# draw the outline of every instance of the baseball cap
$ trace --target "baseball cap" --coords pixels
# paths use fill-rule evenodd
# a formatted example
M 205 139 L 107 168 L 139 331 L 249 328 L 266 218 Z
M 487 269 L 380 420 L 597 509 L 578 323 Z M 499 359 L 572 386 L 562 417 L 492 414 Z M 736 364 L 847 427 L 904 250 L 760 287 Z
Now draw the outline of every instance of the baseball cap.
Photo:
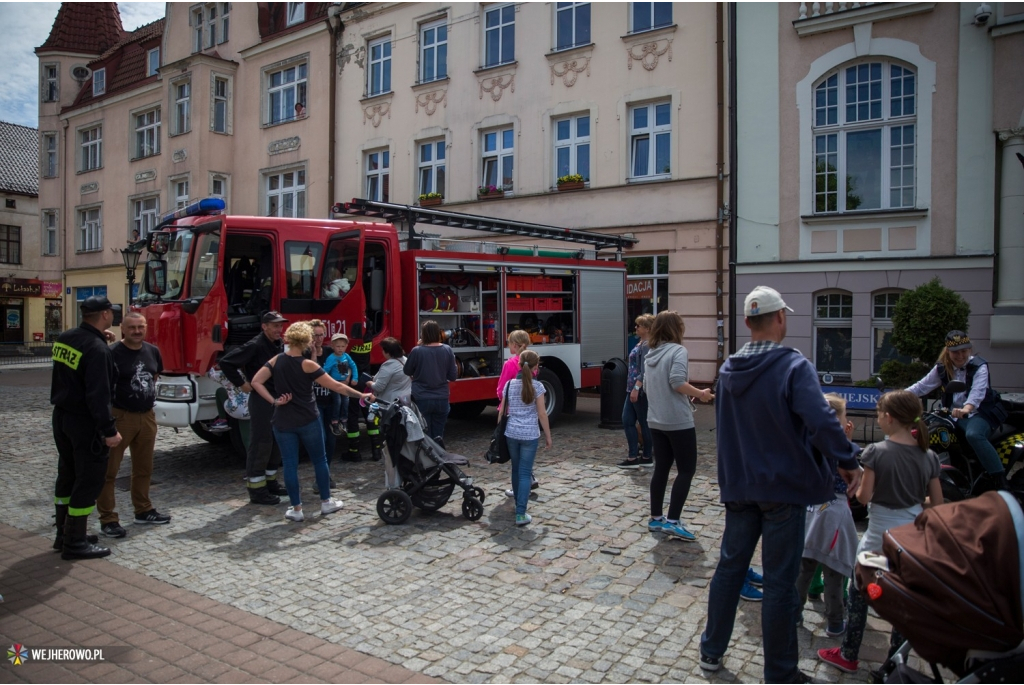
M 344 340 L 347 342 L 349 339 L 347 335 L 343 333 L 337 333 L 331 336 L 331 342 L 339 340 Z
M 94 295 L 87 298 L 81 303 L 80 308 L 82 313 L 97 313 L 115 308 L 106 296 L 98 296 Z
M 274 311 L 269 311 L 263 315 L 261 321 L 263 324 L 276 323 L 285 323 L 289 321 L 281 316 L 280 312 Z
M 784 309 L 792 312 L 793 310 L 787 306 L 779 292 L 772 288 L 767 286 L 756 286 L 746 297 L 744 303 L 744 314 L 748 317 L 775 312 Z
M 972 348 L 972 343 L 966 332 L 959 330 L 952 330 L 947 333 L 944 343 L 945 348 L 949 351 L 956 351 L 964 349 Z

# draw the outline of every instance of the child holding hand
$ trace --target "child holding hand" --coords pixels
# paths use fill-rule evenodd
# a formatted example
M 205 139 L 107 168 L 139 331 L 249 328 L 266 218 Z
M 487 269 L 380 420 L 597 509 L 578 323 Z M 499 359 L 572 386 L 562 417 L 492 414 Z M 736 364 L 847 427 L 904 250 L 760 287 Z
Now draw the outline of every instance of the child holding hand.
M 345 333 L 336 333 L 331 338 L 331 346 L 333 351 L 325 360 L 323 369 L 335 380 L 354 387 L 358 378 L 358 368 L 352 358 L 346 352 L 349 340 Z M 333 398 L 332 407 L 333 414 L 330 418 L 331 429 L 334 435 L 341 436 L 343 429 L 343 422 L 348 413 L 348 397 L 343 397 L 340 393 L 335 393 Z

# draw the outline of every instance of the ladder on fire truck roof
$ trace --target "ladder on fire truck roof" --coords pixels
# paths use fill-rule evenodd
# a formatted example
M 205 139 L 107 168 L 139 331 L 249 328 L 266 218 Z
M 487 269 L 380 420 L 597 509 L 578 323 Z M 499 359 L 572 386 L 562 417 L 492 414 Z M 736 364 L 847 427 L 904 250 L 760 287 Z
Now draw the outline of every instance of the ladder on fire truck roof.
M 619 235 L 607 235 L 595 232 L 522 222 L 484 216 L 466 214 L 407 205 L 372 201 L 364 199 L 354 199 L 350 202 L 332 206 L 333 213 L 380 218 L 388 221 L 401 220 L 408 225 L 410 245 L 418 245 L 422 236 L 416 234 L 414 226 L 419 223 L 474 230 L 505 235 L 529 237 L 586 244 L 597 250 L 615 248 L 619 260 L 623 249 L 638 243 L 638 239 Z

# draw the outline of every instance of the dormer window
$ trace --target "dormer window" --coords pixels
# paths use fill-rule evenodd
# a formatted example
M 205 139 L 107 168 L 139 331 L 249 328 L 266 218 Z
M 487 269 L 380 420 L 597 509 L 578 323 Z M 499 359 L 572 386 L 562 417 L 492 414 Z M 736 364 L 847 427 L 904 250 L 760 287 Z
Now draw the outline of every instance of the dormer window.
M 305 4 L 300 2 L 289 2 L 287 5 L 287 26 L 293 26 L 305 21 Z
M 93 77 L 93 95 L 98 96 L 105 93 L 106 87 L 105 68 L 94 70 Z
M 148 51 L 147 56 L 147 77 L 156 75 L 160 66 L 160 48 L 155 48 Z

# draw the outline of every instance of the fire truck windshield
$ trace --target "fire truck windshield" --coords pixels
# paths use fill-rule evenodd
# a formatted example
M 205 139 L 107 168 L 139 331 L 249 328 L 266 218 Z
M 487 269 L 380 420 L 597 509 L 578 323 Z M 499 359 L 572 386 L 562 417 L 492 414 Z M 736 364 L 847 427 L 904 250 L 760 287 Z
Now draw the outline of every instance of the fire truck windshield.
M 158 299 L 169 300 L 177 300 L 182 299 L 186 272 L 192 243 L 194 235 L 191 230 L 179 230 L 172 234 L 168 252 L 164 257 L 166 264 L 166 292 L 159 297 L 146 291 L 145 278 L 140 285 L 138 301 L 154 301 Z

